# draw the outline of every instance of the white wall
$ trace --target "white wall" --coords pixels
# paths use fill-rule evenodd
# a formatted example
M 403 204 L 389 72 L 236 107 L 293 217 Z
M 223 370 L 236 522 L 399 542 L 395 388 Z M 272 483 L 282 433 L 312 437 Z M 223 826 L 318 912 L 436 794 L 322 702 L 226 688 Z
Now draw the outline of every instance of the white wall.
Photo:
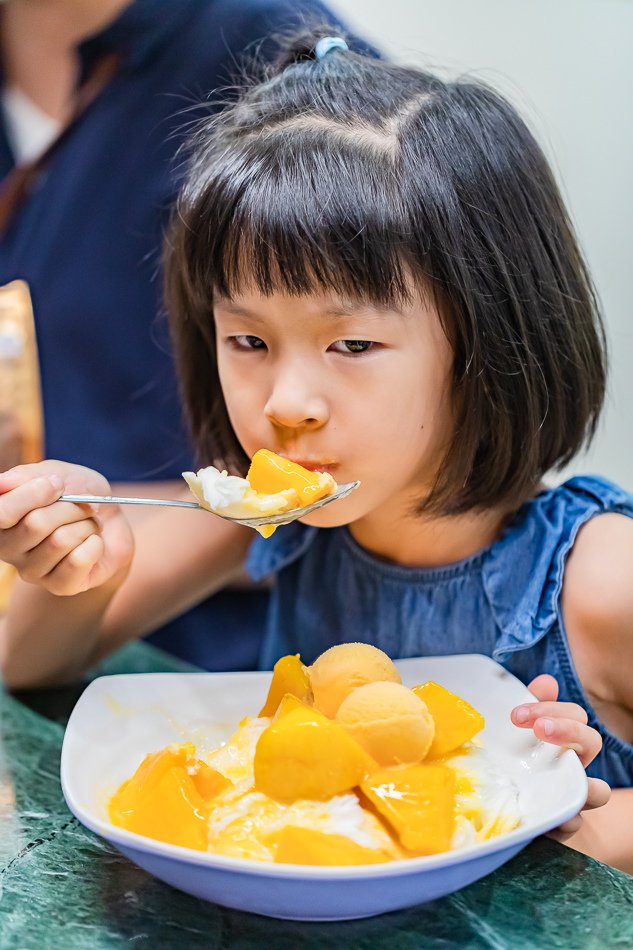
M 331 0 L 330 4 L 351 25 L 398 61 L 440 69 L 449 75 L 468 72 L 496 86 L 515 103 L 539 139 L 553 165 L 573 219 L 603 305 L 611 354 L 610 390 L 601 428 L 588 454 L 575 460 L 568 473 L 596 470 L 633 489 L 633 203 L 633 0 Z

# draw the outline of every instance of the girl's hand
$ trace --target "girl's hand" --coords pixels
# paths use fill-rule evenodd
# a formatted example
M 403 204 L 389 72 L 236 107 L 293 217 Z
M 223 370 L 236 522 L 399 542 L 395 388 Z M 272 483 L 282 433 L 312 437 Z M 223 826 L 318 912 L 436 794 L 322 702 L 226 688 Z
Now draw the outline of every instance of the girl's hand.
M 53 594 L 63 596 L 72 595 L 101 586 L 131 563 L 134 545 L 131 531 L 118 506 L 104 505 L 97 516 L 98 506 L 58 502 L 59 495 L 66 493 L 110 495 L 109 483 L 100 474 L 81 466 L 55 461 L 46 461 L 36 464 L 18 466 L 0 475 L 0 558 L 15 566 L 23 580 L 42 587 Z
M 588 718 L 585 710 L 577 704 L 557 702 L 558 685 L 554 677 L 544 674 L 536 677 L 527 688 L 538 698 L 538 702 L 521 705 L 513 710 L 511 716 L 513 723 L 519 727 L 532 729 L 537 738 L 564 748 L 574 749 L 585 769 L 601 750 L 602 742 L 600 734 L 587 724 Z M 608 802 L 611 791 L 607 783 L 599 779 L 588 778 L 588 795 L 584 809 L 598 808 Z M 551 837 L 564 841 L 579 830 L 582 824 L 582 812 L 550 833 Z

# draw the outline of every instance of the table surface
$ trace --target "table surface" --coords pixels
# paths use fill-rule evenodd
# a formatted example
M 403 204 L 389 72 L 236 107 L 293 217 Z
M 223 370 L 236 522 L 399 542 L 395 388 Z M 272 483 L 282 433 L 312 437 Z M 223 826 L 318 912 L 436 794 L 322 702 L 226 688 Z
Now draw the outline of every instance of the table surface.
M 407 950 L 457 947 L 461 950 L 553 948 L 631 948 L 633 944 L 633 879 L 545 838 L 537 839 L 509 863 L 482 880 L 448 897 L 405 911 L 353 922 L 304 924 L 273 920 L 218 907 L 178 892 L 137 868 L 101 839 L 84 829 L 66 808 L 59 781 L 59 763 L 64 725 L 85 683 L 71 688 L 0 696 L 0 947 L 4 950 L 98 950 L 125 946 L 187 950 L 229 948 L 287 950 L 354 946 L 354 950 Z M 173 671 L 190 668 L 144 644 L 132 644 L 102 666 L 99 673 Z

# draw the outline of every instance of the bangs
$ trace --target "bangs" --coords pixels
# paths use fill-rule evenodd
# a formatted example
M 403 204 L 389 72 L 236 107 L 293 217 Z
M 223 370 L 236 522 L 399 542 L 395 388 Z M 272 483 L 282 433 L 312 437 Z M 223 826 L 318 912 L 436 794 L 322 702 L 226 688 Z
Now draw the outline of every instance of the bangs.
M 196 207 L 206 209 L 205 220 L 197 223 L 198 247 L 190 247 L 190 260 L 197 262 L 194 283 L 206 287 L 210 300 L 216 294 L 230 298 L 254 289 L 267 296 L 277 292 L 293 295 L 332 292 L 344 299 L 360 300 L 396 308 L 412 299 L 413 285 L 421 284 L 419 243 L 414 251 L 411 240 L 412 229 L 398 189 L 394 156 L 380 136 L 352 138 L 352 130 L 332 134 L 331 124 L 327 132 L 317 126 L 294 130 L 290 140 L 282 128 L 241 141 L 238 155 L 232 150 L 230 163 L 214 159 L 212 176 L 207 172 L 204 196 L 196 196 Z
M 493 90 L 472 81 L 445 82 L 435 76 L 337 49 L 315 60 L 314 37 L 293 47 L 267 82 L 255 85 L 227 110 L 202 121 L 191 141 L 191 162 L 173 215 L 167 245 L 165 286 L 184 402 L 200 460 L 222 460 L 229 471 L 244 472 L 249 462 L 232 428 L 218 372 L 213 301 L 218 295 L 231 299 L 249 292 L 303 296 L 322 294 L 396 310 L 421 299 L 434 305 L 453 352 L 454 432 L 432 488 L 419 509 L 448 515 L 502 504 L 510 509 L 527 498 L 547 471 L 564 466 L 593 436 L 604 396 L 606 360 L 600 314 L 593 289 L 553 177 L 537 143 L 511 106 Z

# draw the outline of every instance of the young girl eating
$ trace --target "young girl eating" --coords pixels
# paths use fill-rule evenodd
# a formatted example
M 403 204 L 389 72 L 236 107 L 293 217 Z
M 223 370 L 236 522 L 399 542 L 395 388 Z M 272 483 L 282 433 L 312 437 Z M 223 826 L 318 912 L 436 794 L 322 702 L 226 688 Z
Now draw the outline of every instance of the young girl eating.
M 340 37 L 298 42 L 270 80 L 249 88 L 234 106 L 200 125 L 168 244 L 168 296 L 183 393 L 202 462 L 243 474 L 254 451 L 264 447 L 344 482 L 360 479 L 359 490 L 265 539 L 207 514 L 167 510 L 147 522 L 134 539 L 120 509 L 59 503 L 62 492 L 108 494 L 108 483 L 94 471 L 59 462 L 19 467 L 0 477 L 0 555 L 21 572 L 0 643 L 3 675 L 14 688 L 72 677 L 127 640 L 141 636 L 231 579 L 247 555 L 251 576 L 276 578 L 261 666 L 268 668 L 284 653 L 299 652 L 306 664 L 333 643 L 358 640 L 374 643 L 392 657 L 477 652 L 491 656 L 528 684 L 539 701 L 513 710 L 513 722 L 546 741 L 575 749 L 593 777 L 587 807 L 605 804 L 605 779 L 617 788 L 608 805 L 563 828 L 576 846 L 625 868 L 633 862 L 633 676 L 633 497 L 601 477 L 576 477 L 553 489 L 543 486 L 543 475 L 568 463 L 595 431 L 606 387 L 603 333 L 593 291 L 551 173 L 536 142 L 512 108 L 496 93 L 473 82 L 452 82 L 352 53 Z

